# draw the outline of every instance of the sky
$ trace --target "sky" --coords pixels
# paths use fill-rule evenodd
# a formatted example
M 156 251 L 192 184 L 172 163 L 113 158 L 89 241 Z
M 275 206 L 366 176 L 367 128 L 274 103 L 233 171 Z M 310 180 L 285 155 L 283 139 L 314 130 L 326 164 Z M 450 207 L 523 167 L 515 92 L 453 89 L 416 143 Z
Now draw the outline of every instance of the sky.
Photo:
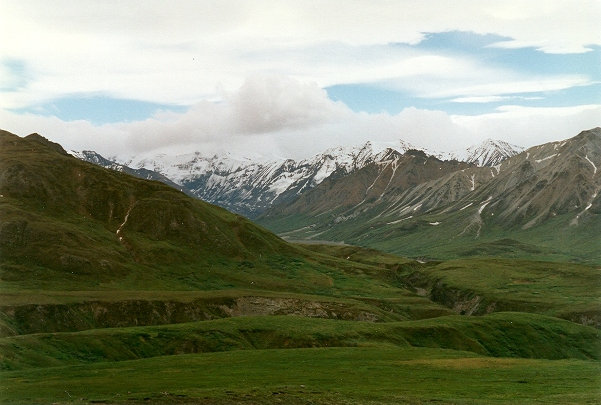
M 267 157 L 305 158 L 334 146 L 361 144 L 368 140 L 387 146 L 402 140 L 433 151 L 457 150 L 493 137 L 526 147 L 574 136 L 583 130 L 601 125 L 601 0 L 490 1 L 486 0 L 367 0 L 265 1 L 261 0 L 135 1 L 54 1 L 2 0 L 0 10 L 0 128 L 22 136 L 36 132 L 73 150 L 95 150 L 108 157 L 198 152 L 209 154 L 229 151 Z

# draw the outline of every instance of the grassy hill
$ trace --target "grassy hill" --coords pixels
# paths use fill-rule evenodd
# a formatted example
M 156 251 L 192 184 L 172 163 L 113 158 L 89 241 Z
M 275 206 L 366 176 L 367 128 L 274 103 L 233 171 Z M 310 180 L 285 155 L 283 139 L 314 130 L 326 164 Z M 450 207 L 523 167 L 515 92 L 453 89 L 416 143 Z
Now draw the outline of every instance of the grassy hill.
M 272 234 L 242 218 L 219 208 L 191 198 L 161 183 L 142 180 L 80 161 L 64 153 L 60 146 L 41 141 L 39 136 L 22 138 L 3 132 L 0 139 L 1 203 L 3 218 L 0 239 L 4 280 L 17 285 L 28 280 L 40 285 L 75 283 L 81 288 L 96 288 L 116 283 L 120 285 L 162 283 L 160 278 L 167 268 L 182 277 L 191 272 L 207 283 L 216 278 L 208 272 L 237 265 L 243 268 L 247 260 L 270 268 L 270 262 L 295 250 Z M 167 274 L 173 284 L 175 274 Z M 194 263 L 194 269 L 189 269 L 189 263 Z
M 551 318 L 527 314 L 503 313 L 482 317 L 447 317 L 417 321 L 378 324 L 290 317 L 249 317 L 165 326 L 105 329 L 71 333 L 29 335 L 0 339 L 2 352 L 9 350 L 14 355 L 2 358 L 2 387 L 0 397 L 4 403 L 59 402 L 156 403 L 196 401 L 212 403 L 256 402 L 319 403 L 426 403 L 432 400 L 444 403 L 505 403 L 515 402 L 582 403 L 593 400 L 599 393 L 599 359 L 601 352 L 598 330 Z M 432 389 L 431 380 L 437 380 L 436 389 Z

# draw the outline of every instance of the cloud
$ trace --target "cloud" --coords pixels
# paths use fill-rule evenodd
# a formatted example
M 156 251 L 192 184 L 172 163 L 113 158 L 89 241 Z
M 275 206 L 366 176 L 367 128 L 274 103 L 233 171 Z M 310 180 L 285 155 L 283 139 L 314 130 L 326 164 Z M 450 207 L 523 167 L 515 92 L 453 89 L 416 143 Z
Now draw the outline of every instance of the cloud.
M 566 74 L 541 75 L 519 72 L 505 68 L 491 67 L 469 57 L 461 56 L 448 56 L 424 55 L 418 57 L 405 59 L 397 66 L 396 75 L 382 82 L 383 87 L 411 93 L 419 97 L 430 98 L 502 96 L 510 94 L 533 93 L 562 90 L 574 87 L 591 85 L 595 82 L 586 75 Z
M 452 84 L 445 89 L 439 90 L 434 90 L 433 95 L 444 96 L 452 96 L 458 94 L 469 96 L 486 95 L 499 95 L 521 93 L 535 93 L 562 90 L 574 87 L 591 85 L 595 82 L 584 76 L 573 75 L 573 76 L 536 77 L 524 78 L 517 80 L 499 78 L 495 81 L 492 77 L 490 81 L 483 80 L 474 82 L 463 82 L 453 88 Z
M 586 105 L 566 107 L 527 107 L 511 105 L 497 107 L 497 112 L 473 116 L 452 116 L 452 120 L 467 132 L 474 134 L 478 134 L 479 138 L 500 138 L 511 143 L 527 147 L 547 142 L 565 139 L 576 135 L 583 130 L 601 126 L 601 105 Z
M 424 69 L 425 77 L 440 78 L 439 83 L 448 78 L 444 66 L 456 74 L 464 61 L 459 56 L 435 55 L 426 52 L 404 53 L 391 51 L 390 44 L 419 44 L 428 32 L 468 31 L 476 33 L 493 33 L 510 39 L 489 46 L 508 48 L 533 47 L 543 52 L 563 53 L 586 52 L 594 45 L 601 45 L 598 23 L 601 18 L 601 4 L 594 0 L 577 2 L 557 0 L 540 2 L 513 0 L 490 2 L 432 0 L 378 1 L 351 1 L 345 0 L 288 2 L 259 0 L 181 1 L 169 6 L 158 0 L 119 3 L 84 0 L 75 3 L 68 1 L 37 1 L 5 0 L 0 7 L 0 36 L 12 40 L 3 42 L 1 57 L 21 61 L 31 79 L 24 89 L 0 94 L 0 103 L 7 108 L 19 108 L 74 94 L 102 93 L 114 98 L 142 100 L 163 104 L 191 105 L 216 95 L 219 87 L 232 91 L 240 87 L 245 77 L 260 72 L 294 77 L 303 81 L 315 81 L 321 88 L 342 83 L 379 82 L 398 77 L 411 81 Z M 426 80 L 416 80 L 415 92 L 426 91 L 425 95 L 437 94 Z M 467 63 L 466 75 L 478 73 L 477 64 Z M 454 93 L 448 96 L 472 95 L 483 89 L 475 88 L 470 92 Z
M 203 101 L 194 105 L 185 113 L 162 113 L 154 118 L 130 124 L 121 124 L 131 133 L 127 141 L 133 150 L 141 151 L 173 145 L 189 145 L 201 142 L 217 145 L 221 143 L 246 142 L 242 137 L 310 130 L 315 127 L 339 120 L 352 113 L 344 104 L 334 102 L 329 99 L 326 92 L 315 84 L 306 84 L 290 78 L 269 76 L 253 76 L 245 81 L 237 92 L 223 93 L 220 101 L 216 102 Z
M 23 136 L 36 132 L 60 144 L 67 150 L 95 150 L 102 154 L 109 156 L 116 154 L 120 151 L 130 150 L 125 143 L 129 135 L 126 128 L 121 128 L 114 125 L 106 125 L 98 126 L 84 120 L 72 121 L 63 121 L 56 117 L 31 114 L 19 114 L 9 111 L 0 108 L 0 121 L 2 129 Z
M 601 14 L 601 2 L 594 0 L 579 1 L 577 7 L 574 2 L 569 0 L 561 0 L 559 1 L 533 2 L 497 2 L 491 14 L 497 22 L 505 21 L 507 25 L 507 36 L 513 38 L 492 44 L 489 46 L 512 49 L 531 47 L 546 53 L 579 53 L 591 51 L 591 45 L 598 45 L 601 38 L 595 19 L 598 19 Z M 548 35 L 545 39 L 545 30 Z M 538 30 L 538 34 L 532 32 Z
M 309 127 L 328 121 L 340 118 L 348 110 L 340 103 L 334 103 L 328 99 L 326 92 L 315 84 L 302 84 L 298 81 L 283 77 L 261 76 L 246 80 L 244 84 L 237 93 L 227 96 L 225 102 L 231 106 L 231 119 L 235 123 L 234 128 L 236 133 L 255 133 L 272 132 L 284 129 L 301 129 Z
M 525 100 L 542 100 L 543 97 L 534 96 L 530 97 L 518 96 L 470 96 L 468 97 L 460 97 L 450 100 L 451 102 L 460 103 L 497 103 L 502 101 L 506 101 L 514 99 Z
M 396 144 L 400 139 L 431 150 L 453 150 L 478 143 L 487 138 L 497 138 L 519 145 L 528 146 L 573 136 L 582 130 L 600 125 L 601 105 L 590 105 L 555 108 L 529 108 L 518 106 L 503 106 L 488 114 L 469 116 L 409 107 L 396 114 L 381 113 L 375 114 L 353 112 L 344 105 L 333 101 L 317 85 L 283 77 L 254 76 L 246 81 L 237 92 L 223 93 L 219 101 L 197 103 L 184 113 L 160 112 L 150 119 L 128 123 L 95 125 L 85 121 L 62 121 L 55 117 L 43 117 L 32 114 L 18 114 L 0 109 L 0 121 L 5 129 L 20 135 L 38 132 L 70 149 L 78 150 L 93 149 L 107 156 L 151 155 L 160 152 L 177 154 L 198 151 L 205 154 L 227 151 L 243 154 L 298 158 L 305 158 L 334 146 L 361 144 L 369 140 L 379 144 Z

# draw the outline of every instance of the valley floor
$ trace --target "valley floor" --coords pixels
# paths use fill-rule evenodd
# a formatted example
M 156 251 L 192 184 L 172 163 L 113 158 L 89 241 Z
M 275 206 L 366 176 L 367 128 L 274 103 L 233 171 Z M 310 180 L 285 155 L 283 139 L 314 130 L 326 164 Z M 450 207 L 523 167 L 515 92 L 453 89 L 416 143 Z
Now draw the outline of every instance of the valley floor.
M 237 288 L 208 290 L 95 290 L 27 289 L 7 283 L 0 297 L 0 404 L 17 404 L 385 404 L 596 404 L 601 396 L 601 339 L 598 285 L 601 268 L 582 265 L 502 259 L 472 259 L 421 263 L 354 246 L 305 245 L 307 262 L 281 262 L 283 266 L 299 265 L 298 276 L 287 281 L 288 288 L 266 290 Z M 291 291 L 309 274 L 320 271 L 329 278 L 330 290 L 318 285 L 304 293 Z M 237 277 L 257 277 L 249 270 L 237 269 Z
M 601 395 L 601 365 L 597 361 L 499 358 L 477 356 L 472 353 L 442 349 L 389 347 L 384 345 L 371 347 L 250 350 L 159 357 L 132 361 L 100 363 L 89 366 L 72 366 L 8 372 L 2 372 L 1 402 L 18 404 L 49 403 L 161 404 L 166 403 L 196 404 L 261 403 L 318 404 L 432 404 L 542 404 L 597 403 Z
M 447 316 L 424 320 L 380 323 L 278 316 L 238 317 L 173 325 L 96 329 L 77 332 L 41 333 L 1 338 L 2 370 L 0 374 L 0 402 L 4 404 L 137 404 L 222 404 L 237 403 L 248 404 L 279 403 L 302 404 L 513 404 L 518 403 L 579 404 L 596 403 L 601 396 L 601 367 L 598 344 L 599 334 L 596 329 L 545 316 L 515 313 L 499 313 L 481 317 Z

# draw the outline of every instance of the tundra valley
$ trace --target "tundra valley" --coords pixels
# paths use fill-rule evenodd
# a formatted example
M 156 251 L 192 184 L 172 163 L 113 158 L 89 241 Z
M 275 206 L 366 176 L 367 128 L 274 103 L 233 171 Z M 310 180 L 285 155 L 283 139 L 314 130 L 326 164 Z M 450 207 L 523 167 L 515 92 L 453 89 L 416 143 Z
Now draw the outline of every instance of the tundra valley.
M 400 140 L 397 146 L 376 150 L 371 143 L 334 148 L 306 160 L 254 161 L 223 155 L 202 154 L 142 156 L 120 161 L 91 151 L 70 151 L 38 134 L 20 136 L 0 130 L 0 402 L 4 404 L 529 404 L 594 404 L 601 398 L 601 144 L 601 127 L 566 135 L 563 140 L 526 148 L 494 140 L 454 154 L 423 151 Z

